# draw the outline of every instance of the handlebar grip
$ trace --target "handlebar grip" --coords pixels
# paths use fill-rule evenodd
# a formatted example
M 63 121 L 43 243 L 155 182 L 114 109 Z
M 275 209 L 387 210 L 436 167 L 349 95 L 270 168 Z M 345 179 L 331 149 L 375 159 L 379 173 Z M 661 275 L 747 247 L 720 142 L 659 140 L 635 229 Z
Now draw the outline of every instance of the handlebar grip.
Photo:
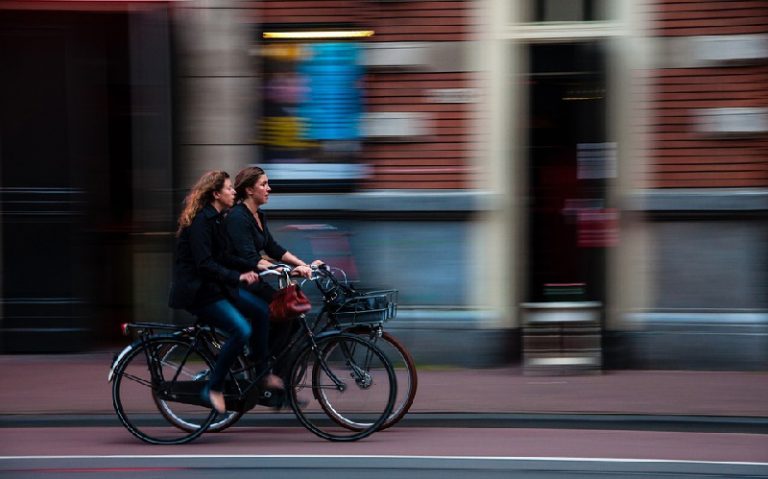
M 270 269 L 257 273 L 260 275 L 258 276 L 263 276 L 272 275 L 281 276 L 283 273 L 274 269 Z
M 289 271 L 293 269 L 290 265 L 283 263 L 275 263 L 267 268 L 268 270 L 285 269 L 289 270 Z

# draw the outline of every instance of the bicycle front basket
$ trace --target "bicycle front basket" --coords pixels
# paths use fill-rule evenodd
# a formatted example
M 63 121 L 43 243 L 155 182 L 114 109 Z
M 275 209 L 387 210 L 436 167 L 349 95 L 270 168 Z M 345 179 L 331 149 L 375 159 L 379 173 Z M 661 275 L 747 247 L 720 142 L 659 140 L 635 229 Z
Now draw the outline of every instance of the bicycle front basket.
M 351 295 L 345 298 L 334 313 L 337 320 L 341 323 L 350 323 L 354 324 L 367 323 L 378 323 L 386 321 L 395 317 L 397 310 L 397 304 L 398 290 L 394 289 L 388 290 L 356 291 Z

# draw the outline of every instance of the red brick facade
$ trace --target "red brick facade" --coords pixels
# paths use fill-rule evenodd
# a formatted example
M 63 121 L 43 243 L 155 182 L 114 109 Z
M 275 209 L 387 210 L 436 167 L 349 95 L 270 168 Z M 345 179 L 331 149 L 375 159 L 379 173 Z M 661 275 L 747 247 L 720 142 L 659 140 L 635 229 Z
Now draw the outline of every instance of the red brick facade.
M 726 1 L 718 0 L 649 0 L 649 11 L 654 15 L 654 24 L 652 30 L 653 36 L 727 35 L 734 34 L 763 33 L 768 32 L 768 3 L 764 0 Z
M 756 64 L 697 68 L 666 68 L 651 72 L 651 96 L 649 104 L 650 137 L 648 186 L 657 188 L 716 187 L 768 187 L 768 137 L 765 133 L 748 136 L 720 137 L 697 130 L 700 110 L 706 108 L 768 107 L 768 62 L 764 59 Z M 683 36 L 750 34 L 768 33 L 768 1 L 761 0 L 743 1 L 660 1 L 648 1 L 648 7 L 653 17 L 652 35 L 661 37 L 661 41 Z

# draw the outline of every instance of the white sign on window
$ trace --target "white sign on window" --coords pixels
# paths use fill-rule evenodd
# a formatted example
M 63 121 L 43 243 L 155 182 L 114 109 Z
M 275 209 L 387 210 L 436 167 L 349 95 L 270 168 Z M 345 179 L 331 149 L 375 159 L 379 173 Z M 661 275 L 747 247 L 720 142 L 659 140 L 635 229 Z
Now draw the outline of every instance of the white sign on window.
M 617 177 L 617 161 L 616 152 L 617 146 L 615 142 L 606 142 L 602 143 L 581 143 L 577 145 L 577 173 L 578 179 L 598 179 L 613 178 Z

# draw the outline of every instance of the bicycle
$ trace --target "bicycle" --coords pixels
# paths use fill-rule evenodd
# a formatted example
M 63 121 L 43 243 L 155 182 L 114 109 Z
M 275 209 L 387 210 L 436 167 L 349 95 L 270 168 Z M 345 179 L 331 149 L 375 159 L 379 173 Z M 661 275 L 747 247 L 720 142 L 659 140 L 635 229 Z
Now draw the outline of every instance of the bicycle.
M 342 269 L 323 266 L 313 268 L 312 281 L 323 296 L 323 305 L 312 324 L 314 332 L 338 330 L 363 336 L 382 350 L 392 364 L 397 378 L 397 398 L 392 413 L 380 427 L 381 430 L 391 427 L 400 421 L 408 412 L 414 400 L 418 384 L 417 372 L 413 358 L 405 346 L 395 336 L 383 330 L 383 323 L 396 317 L 397 290 L 374 290 L 362 291 L 350 286 Z M 228 411 L 226 415 L 209 426 L 208 432 L 220 432 L 235 424 L 245 411 Z M 339 424 L 353 430 L 361 430 L 371 427 L 369 423 L 361 423 L 333 411 L 328 411 L 329 416 Z M 227 338 L 222 332 L 214 332 L 213 346 L 218 349 Z M 189 425 L 169 414 L 166 419 L 173 422 L 180 428 L 194 428 L 198 425 Z M 284 264 L 278 263 L 271 268 L 290 271 L 290 267 Z M 342 275 L 345 280 L 339 280 L 333 271 Z M 241 363 L 245 360 L 241 357 L 237 360 Z
M 269 359 L 267 366 L 258 372 L 252 363 L 230 369 L 225 386 L 224 395 L 228 410 L 245 412 L 258 404 L 276 407 L 287 402 L 302 425 L 317 436 L 334 441 L 354 441 L 368 436 L 380 428 L 391 414 L 397 396 L 397 379 L 391 363 L 380 349 L 361 336 L 334 330 L 315 333 L 303 314 L 295 318 L 299 325 L 284 350 Z M 137 438 L 152 444 L 180 444 L 192 441 L 208 429 L 219 414 L 199 396 L 214 365 L 216 332 L 198 323 L 191 327 L 179 327 L 156 323 L 136 323 L 124 325 L 124 332 L 135 332 L 138 338 L 114 359 L 107 379 L 112 383 L 113 406 L 121 423 Z M 288 372 L 284 376 L 287 397 L 259 386 L 259 382 L 270 369 L 281 369 Z M 341 426 L 333 415 L 351 419 L 356 423 L 368 425 L 361 430 Z M 149 417 L 153 410 L 161 413 L 162 421 Z

